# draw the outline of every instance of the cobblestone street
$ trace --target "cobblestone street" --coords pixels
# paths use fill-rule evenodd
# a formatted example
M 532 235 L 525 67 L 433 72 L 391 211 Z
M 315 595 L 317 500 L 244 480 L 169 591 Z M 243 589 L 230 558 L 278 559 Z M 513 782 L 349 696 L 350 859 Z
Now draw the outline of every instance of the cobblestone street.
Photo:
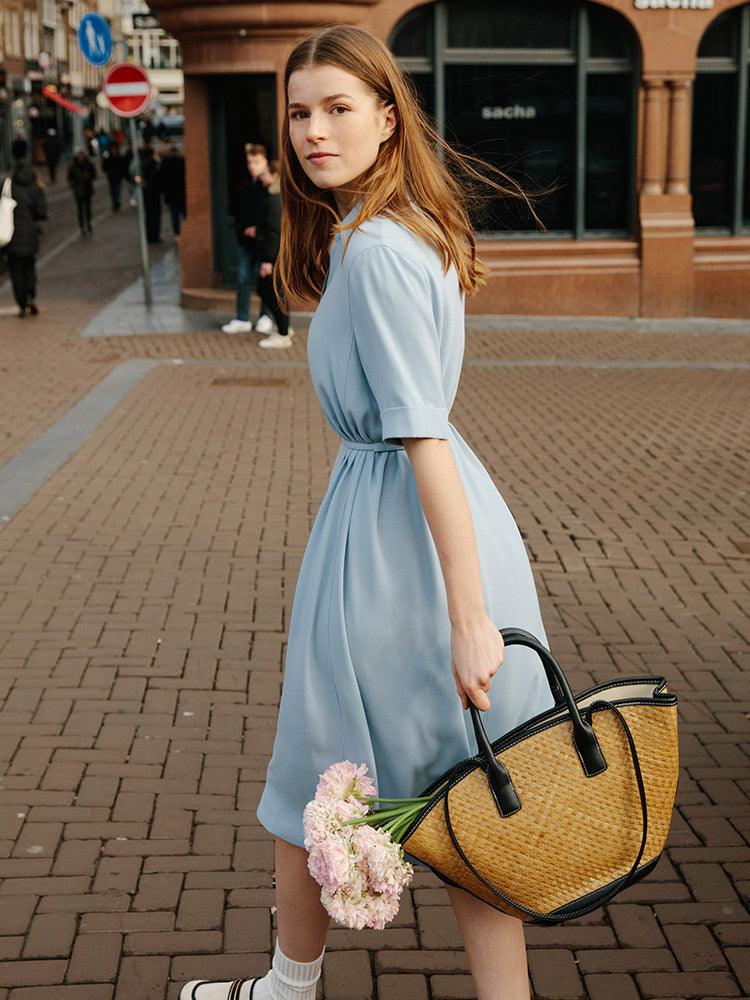
M 86 325 L 139 275 L 133 212 L 103 216 L 91 240 L 74 241 L 40 269 L 40 316 L 17 320 L 7 288 L 0 301 L 0 466 L 0 687 L 0 1000 L 173 1000 L 186 979 L 264 975 L 274 939 L 273 841 L 254 816 L 275 732 L 289 615 L 302 553 L 339 445 L 312 390 L 306 365 L 306 321 L 295 319 L 296 344 L 272 359 L 249 337 L 225 336 L 214 313 L 193 333 L 141 330 L 118 336 L 80 336 Z M 679 699 L 681 780 L 668 845 L 654 873 L 605 907 L 562 926 L 525 928 L 534 1000 L 709 1000 L 750 995 L 750 589 L 749 472 L 750 323 L 599 324 L 468 317 L 464 372 L 450 419 L 479 456 L 513 512 L 527 543 L 552 648 L 575 691 L 617 675 L 664 674 Z M 326 1000 L 462 1000 L 475 994 L 446 890 L 431 873 L 418 873 L 404 894 L 399 915 L 383 932 L 331 927 L 318 995 Z M 488 695 L 500 698 L 502 669 Z

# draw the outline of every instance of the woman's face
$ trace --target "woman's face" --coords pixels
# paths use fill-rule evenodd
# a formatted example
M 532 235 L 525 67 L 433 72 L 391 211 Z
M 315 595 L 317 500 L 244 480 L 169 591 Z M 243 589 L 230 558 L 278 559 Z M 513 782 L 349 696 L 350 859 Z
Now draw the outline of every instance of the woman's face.
M 355 198 L 346 188 L 376 161 L 381 144 L 394 132 L 396 121 L 394 104 L 379 109 L 376 95 L 357 77 L 337 67 L 324 65 L 294 71 L 288 80 L 288 110 L 290 139 L 301 166 L 312 182 L 320 188 L 333 191 L 340 212 L 346 215 Z M 318 159 L 310 159 L 311 153 L 328 153 Z

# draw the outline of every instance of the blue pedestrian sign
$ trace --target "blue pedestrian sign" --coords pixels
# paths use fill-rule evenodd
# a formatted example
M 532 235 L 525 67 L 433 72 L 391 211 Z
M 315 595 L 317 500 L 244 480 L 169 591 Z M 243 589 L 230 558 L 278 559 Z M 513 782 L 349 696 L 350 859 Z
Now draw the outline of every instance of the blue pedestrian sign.
M 78 39 L 79 47 L 85 59 L 95 66 L 100 67 L 106 65 L 112 55 L 112 36 L 108 22 L 100 15 L 94 12 L 88 12 L 80 20 L 78 31 Z

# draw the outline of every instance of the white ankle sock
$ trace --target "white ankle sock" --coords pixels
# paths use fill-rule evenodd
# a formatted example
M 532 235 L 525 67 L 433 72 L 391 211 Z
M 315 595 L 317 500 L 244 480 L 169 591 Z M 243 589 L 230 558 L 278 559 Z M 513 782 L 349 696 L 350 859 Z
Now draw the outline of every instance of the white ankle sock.
M 325 947 L 318 958 L 310 962 L 298 962 L 291 959 L 282 952 L 277 937 L 271 969 L 266 975 L 256 980 L 252 1000 L 315 1000 L 317 984 L 321 974 Z M 197 991 L 197 1000 L 227 1000 L 228 985 L 216 984 L 200 985 Z M 241 986 L 240 1000 L 248 1000 L 253 980 Z
M 317 983 L 321 974 L 325 947 L 318 958 L 309 962 L 298 962 L 285 955 L 281 949 L 277 936 L 271 970 L 268 975 L 269 981 L 269 991 L 268 1000 L 315 1000 Z M 258 1000 L 265 1000 L 262 993 Z M 257 995 L 260 984 L 255 989 Z

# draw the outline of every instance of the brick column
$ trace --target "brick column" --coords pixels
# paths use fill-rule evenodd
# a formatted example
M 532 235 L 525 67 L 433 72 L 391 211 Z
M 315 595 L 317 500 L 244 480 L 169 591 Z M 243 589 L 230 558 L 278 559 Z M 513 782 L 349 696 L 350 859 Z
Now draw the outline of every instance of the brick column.
M 180 245 L 180 279 L 183 292 L 189 287 L 206 286 L 208 276 L 212 274 L 212 210 L 209 143 L 208 83 L 206 77 L 186 75 L 184 80 L 185 92 L 185 124 L 184 155 L 186 163 L 186 218 L 181 228 Z
M 655 74 L 643 80 L 645 89 L 642 172 L 642 184 L 639 196 L 639 214 L 641 245 L 641 292 L 640 315 L 647 317 L 692 317 L 693 257 L 694 224 L 689 186 L 690 139 L 690 77 L 667 79 L 665 74 Z

